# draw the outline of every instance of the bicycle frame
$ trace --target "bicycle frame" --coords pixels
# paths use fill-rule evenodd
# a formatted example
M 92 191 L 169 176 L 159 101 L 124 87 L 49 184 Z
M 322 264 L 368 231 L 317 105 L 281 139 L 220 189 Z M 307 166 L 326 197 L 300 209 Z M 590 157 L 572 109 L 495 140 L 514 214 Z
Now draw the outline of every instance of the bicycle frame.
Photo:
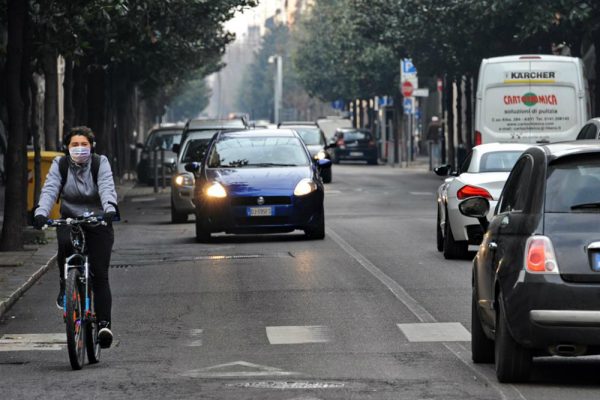
M 80 271 L 82 276 L 81 281 L 85 288 L 85 305 L 84 314 L 86 319 L 91 319 L 96 316 L 91 315 L 89 291 L 89 265 L 86 245 L 85 240 L 85 234 L 80 225 L 72 226 L 70 234 L 74 252 L 72 255 L 66 258 L 64 268 L 64 277 L 66 279 L 70 270 L 77 267 Z M 66 314 L 66 295 L 63 299 L 63 309 Z

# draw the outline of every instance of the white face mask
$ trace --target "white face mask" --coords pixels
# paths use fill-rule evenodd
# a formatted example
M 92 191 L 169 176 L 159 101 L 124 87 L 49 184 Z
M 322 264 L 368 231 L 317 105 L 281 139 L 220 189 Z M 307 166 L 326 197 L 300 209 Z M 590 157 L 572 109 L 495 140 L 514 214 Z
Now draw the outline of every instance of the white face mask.
M 69 149 L 69 153 L 71 158 L 75 163 L 79 163 L 79 164 L 87 162 L 90 158 L 91 153 L 91 149 L 88 147 L 80 146 L 76 146 L 78 147 L 73 147 Z

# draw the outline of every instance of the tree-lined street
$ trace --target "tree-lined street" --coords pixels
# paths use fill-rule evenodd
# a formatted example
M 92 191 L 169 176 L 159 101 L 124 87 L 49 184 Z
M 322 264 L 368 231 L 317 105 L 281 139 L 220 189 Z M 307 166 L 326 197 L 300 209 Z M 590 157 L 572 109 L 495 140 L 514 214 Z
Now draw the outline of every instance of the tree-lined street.
M 48 272 L 5 317 L 0 326 L 3 341 L 18 334 L 60 334 L 39 339 L 59 342 L 43 350 L 0 351 L 1 390 L 4 398 L 64 398 L 64 392 L 78 390 L 90 397 L 114 398 L 341 399 L 416 399 L 420 398 L 443 399 L 591 399 L 596 397 L 592 360 L 541 360 L 535 364 L 532 383 L 524 385 L 498 385 L 492 365 L 473 365 L 470 359 L 470 261 L 446 261 L 434 248 L 435 207 L 433 193 L 440 179 L 420 169 L 405 170 L 344 164 L 336 170 L 337 181 L 326 188 L 326 241 L 305 240 L 301 234 L 254 236 L 218 235 L 211 244 L 195 244 L 193 223 L 174 225 L 168 222 L 168 193 L 153 194 L 146 186 L 132 189 L 122 204 L 125 220 L 119 224 L 111 271 L 114 305 L 115 346 L 103 352 L 101 363 L 71 373 L 64 347 L 64 324 L 52 302 L 56 286 L 55 270 Z

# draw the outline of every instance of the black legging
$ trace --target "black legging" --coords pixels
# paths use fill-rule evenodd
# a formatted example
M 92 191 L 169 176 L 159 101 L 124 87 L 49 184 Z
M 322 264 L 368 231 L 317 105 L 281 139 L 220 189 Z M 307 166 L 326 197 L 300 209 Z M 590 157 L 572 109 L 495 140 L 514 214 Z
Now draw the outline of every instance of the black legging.
M 97 227 L 83 226 L 88 250 L 88 258 L 90 265 L 90 270 L 93 277 L 93 286 L 95 297 L 95 304 L 97 317 L 99 321 L 111 322 L 111 312 L 112 300 L 109 282 L 108 270 L 110 263 L 112 248 L 114 240 L 114 232 L 112 226 L 95 226 Z M 73 251 L 70 236 L 70 227 L 66 226 L 58 226 L 57 231 L 58 249 L 57 260 L 60 277 L 63 278 L 65 260 Z

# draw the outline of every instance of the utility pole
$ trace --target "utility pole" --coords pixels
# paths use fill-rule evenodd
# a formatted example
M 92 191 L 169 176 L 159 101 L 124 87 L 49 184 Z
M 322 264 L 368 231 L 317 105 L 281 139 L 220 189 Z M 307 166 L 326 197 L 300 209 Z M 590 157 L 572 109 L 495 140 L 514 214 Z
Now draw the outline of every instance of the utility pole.
M 276 69 L 274 87 L 274 123 L 279 125 L 280 121 L 280 112 L 282 105 L 283 79 L 283 75 L 282 56 L 278 55 L 273 56 L 269 57 L 269 63 L 276 63 Z

